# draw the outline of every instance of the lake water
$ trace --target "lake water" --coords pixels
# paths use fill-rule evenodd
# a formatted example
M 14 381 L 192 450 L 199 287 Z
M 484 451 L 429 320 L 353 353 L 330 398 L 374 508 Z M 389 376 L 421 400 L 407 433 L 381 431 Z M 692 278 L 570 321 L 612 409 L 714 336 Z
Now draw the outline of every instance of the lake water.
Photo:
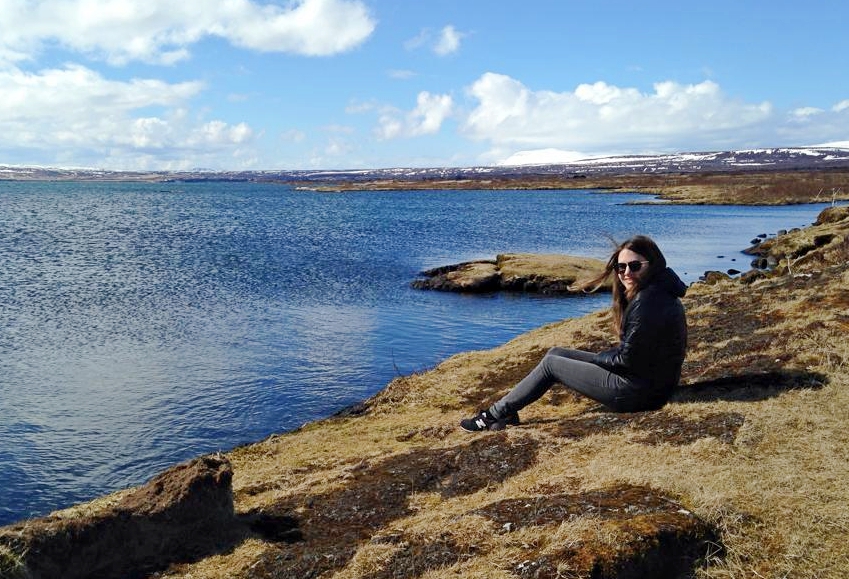
M 608 296 L 559 298 L 512 295 L 465 296 L 412 290 L 408 284 L 424 268 L 511 252 L 557 252 L 606 258 L 611 246 L 606 234 L 620 240 L 638 232 L 654 236 L 681 277 L 692 283 L 707 269 L 748 269 L 749 258 L 739 253 L 755 235 L 810 224 L 823 206 L 812 205 L 770 208 L 626 205 L 646 196 L 567 191 L 444 191 L 325 194 L 297 191 L 278 185 L 218 183 L 169 184 L 0 182 L 0 510 L 0 524 L 37 515 L 137 483 L 180 461 L 295 428 L 374 394 L 395 376 L 430 368 L 456 352 L 493 347 L 531 328 L 606 307 Z

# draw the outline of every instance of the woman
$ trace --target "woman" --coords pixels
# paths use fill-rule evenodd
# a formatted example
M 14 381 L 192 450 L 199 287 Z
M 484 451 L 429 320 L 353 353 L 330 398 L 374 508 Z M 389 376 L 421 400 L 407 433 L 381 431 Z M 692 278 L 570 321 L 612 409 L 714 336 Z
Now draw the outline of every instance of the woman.
M 684 296 L 687 287 L 666 264 L 666 260 L 657 245 L 647 236 L 636 236 L 621 244 L 608 261 L 603 274 L 583 286 L 596 289 L 609 276 L 614 275 L 612 308 L 614 328 L 621 340 L 617 347 L 598 353 L 553 347 L 538 365 L 503 398 L 474 417 L 460 421 L 461 427 L 467 431 L 500 430 L 506 426 L 519 424 L 518 411 L 541 397 L 553 384 L 558 382 L 618 412 L 628 412 L 657 409 L 664 405 L 679 381 L 686 348 L 687 329 L 684 310 L 679 298 Z

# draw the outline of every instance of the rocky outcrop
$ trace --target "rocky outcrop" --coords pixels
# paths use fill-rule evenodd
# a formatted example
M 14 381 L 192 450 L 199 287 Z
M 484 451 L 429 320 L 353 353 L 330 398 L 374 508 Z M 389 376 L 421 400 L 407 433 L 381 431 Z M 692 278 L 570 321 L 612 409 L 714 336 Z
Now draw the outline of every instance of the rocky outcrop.
M 176 466 L 151 479 L 147 484 L 127 494 L 113 505 L 83 516 L 56 514 L 0 529 L 0 547 L 5 554 L 3 577 L 37 579 L 133 578 L 147 576 L 148 572 L 162 568 L 173 562 L 197 560 L 232 543 L 238 530 L 234 516 L 231 464 L 224 456 L 205 456 Z
M 594 278 L 604 270 L 604 263 L 596 259 L 557 254 L 500 254 L 493 260 L 484 260 L 467 262 L 435 268 L 422 272 L 423 278 L 413 281 L 411 285 L 418 289 L 473 293 L 485 293 L 503 290 L 554 295 L 578 293 L 582 291 L 573 287 L 578 282 Z M 610 285 L 607 281 L 601 289 L 610 291 Z
M 416 279 L 410 284 L 417 289 L 423 289 L 475 293 L 483 293 L 497 291 L 501 286 L 501 277 L 495 260 L 467 262 L 435 268 L 422 272 L 424 279 Z
M 834 206 L 824 209 L 818 216 L 813 225 L 822 225 L 826 224 L 837 223 L 846 219 L 849 218 L 849 205 L 845 205 L 841 206 Z
M 827 207 L 818 216 L 813 225 L 804 229 L 780 233 L 746 249 L 744 253 L 755 256 L 752 262 L 752 268 L 773 271 L 779 274 L 789 273 L 793 274 L 812 269 L 819 269 L 825 263 L 836 263 L 845 262 L 849 249 L 849 237 L 846 232 L 846 225 L 849 221 L 849 205 Z

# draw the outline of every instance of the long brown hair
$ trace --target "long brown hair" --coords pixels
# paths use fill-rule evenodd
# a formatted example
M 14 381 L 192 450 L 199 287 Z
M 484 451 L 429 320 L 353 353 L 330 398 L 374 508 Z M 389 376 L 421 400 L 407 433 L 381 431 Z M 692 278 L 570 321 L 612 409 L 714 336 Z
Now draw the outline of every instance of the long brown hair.
M 624 314 L 628 304 L 642 288 L 649 284 L 656 274 L 666 269 L 667 265 L 665 257 L 655 242 L 647 236 L 637 235 L 618 245 L 608 260 L 602 273 L 597 277 L 580 284 L 580 287 L 588 291 L 594 291 L 603 285 L 606 280 L 612 278 L 612 304 L 613 324 L 616 335 L 620 335 Z M 646 273 L 640 277 L 632 289 L 627 291 L 616 273 L 619 253 L 624 249 L 628 249 L 642 256 L 649 262 Z

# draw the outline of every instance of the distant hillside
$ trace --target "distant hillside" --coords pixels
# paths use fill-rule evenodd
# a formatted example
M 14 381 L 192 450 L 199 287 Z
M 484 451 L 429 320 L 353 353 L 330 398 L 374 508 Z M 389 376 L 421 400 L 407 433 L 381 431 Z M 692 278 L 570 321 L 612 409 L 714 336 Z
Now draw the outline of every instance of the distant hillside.
M 238 181 L 304 183 L 356 182 L 386 180 L 409 181 L 443 179 L 459 180 L 470 179 L 503 179 L 539 176 L 556 176 L 573 178 L 641 174 L 759 171 L 785 171 L 831 169 L 849 169 L 849 148 L 806 147 L 802 148 L 777 148 L 716 152 L 703 152 L 640 156 L 619 156 L 589 159 L 563 164 L 507 166 L 453 167 L 429 168 L 393 168 L 366 170 L 324 170 L 316 171 L 294 170 L 219 171 L 204 169 L 184 171 L 111 171 L 95 169 L 0 166 L 0 180 L 75 180 L 98 181 L 133 180 L 142 181 Z

